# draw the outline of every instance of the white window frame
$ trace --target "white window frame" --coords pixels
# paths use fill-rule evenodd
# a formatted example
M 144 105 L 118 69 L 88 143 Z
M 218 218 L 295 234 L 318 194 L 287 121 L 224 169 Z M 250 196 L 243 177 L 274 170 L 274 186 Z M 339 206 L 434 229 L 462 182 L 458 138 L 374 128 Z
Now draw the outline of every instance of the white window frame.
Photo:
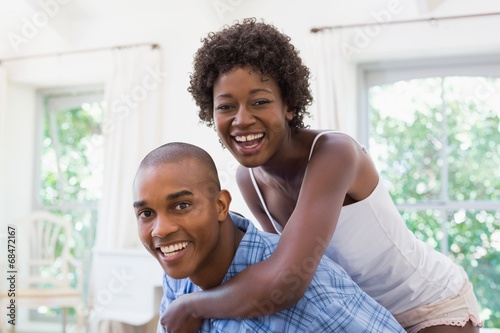
M 359 97 L 358 101 L 360 113 L 359 118 L 359 140 L 369 149 L 370 132 L 368 91 L 371 86 L 399 81 L 429 77 L 448 76 L 471 76 L 500 77 L 500 55 L 487 55 L 473 56 L 420 59 L 400 60 L 389 60 L 358 64 L 358 77 Z M 484 201 L 462 202 L 451 201 L 447 198 L 448 176 L 443 174 L 444 188 L 441 200 L 415 203 L 395 204 L 399 210 L 423 210 L 427 209 L 440 210 L 441 214 L 441 229 L 443 233 L 440 246 L 442 252 L 446 254 L 449 252 L 448 235 L 446 216 L 448 211 L 463 209 L 496 210 L 500 207 L 500 201 Z M 446 155 L 446 149 L 442 149 L 442 161 L 447 161 Z M 482 93 L 478 92 L 477 98 L 481 98 Z M 440 170 L 446 170 L 445 166 Z
M 74 101 L 81 103 L 88 102 L 88 96 L 97 97 L 101 100 L 104 100 L 104 87 L 101 85 L 82 85 L 72 87 L 54 88 L 40 89 L 36 91 L 36 104 L 35 129 L 36 133 L 35 138 L 35 163 L 33 168 L 34 176 L 32 196 L 32 206 L 34 210 L 59 210 L 63 211 L 80 210 L 86 210 L 93 211 L 97 217 L 98 203 L 76 203 L 67 202 L 61 205 L 45 205 L 40 201 L 41 179 L 41 164 L 37 161 L 41 161 L 42 153 L 42 145 L 40 141 L 43 137 L 45 113 L 44 99 L 48 96 L 60 97 L 72 102 L 61 100 L 61 107 L 66 107 L 66 105 L 74 105 Z M 32 310 L 27 315 L 29 323 L 48 323 L 53 321 L 45 317 L 43 318 Z M 90 260 L 85 264 L 89 267 L 84 267 L 84 272 L 90 272 Z M 88 281 L 83 281 L 84 285 L 84 289 L 88 285 Z M 84 297 L 87 298 L 86 293 L 89 291 L 84 290 Z M 56 325 L 60 325 L 59 318 Z M 88 300 L 84 299 L 85 304 Z

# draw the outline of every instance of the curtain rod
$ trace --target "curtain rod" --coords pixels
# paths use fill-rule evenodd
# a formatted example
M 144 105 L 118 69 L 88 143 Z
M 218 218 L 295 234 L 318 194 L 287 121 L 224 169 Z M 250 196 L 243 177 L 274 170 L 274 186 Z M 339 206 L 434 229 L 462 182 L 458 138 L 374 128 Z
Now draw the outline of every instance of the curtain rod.
M 331 26 L 313 28 L 309 31 L 312 33 L 316 33 L 324 30 L 337 29 L 349 28 L 370 26 L 379 25 L 402 24 L 406 23 L 427 22 L 436 22 L 442 20 L 447 20 L 468 18 L 472 18 L 479 17 L 500 15 L 500 12 L 493 12 L 491 13 L 486 13 L 474 14 L 451 16 L 438 17 L 434 17 L 415 19 L 404 20 L 381 22 L 377 22 L 363 23 L 343 25 Z
M 0 64 L 4 62 L 22 60 L 34 58 L 41 58 L 46 57 L 61 56 L 71 54 L 78 54 L 96 52 L 115 49 L 121 49 L 134 47 L 141 46 L 151 46 L 152 49 L 158 49 L 160 45 L 153 43 L 140 43 L 136 44 L 124 45 L 110 47 L 94 48 L 92 49 L 76 50 L 61 52 L 42 54 L 30 55 L 15 57 L 0 59 Z

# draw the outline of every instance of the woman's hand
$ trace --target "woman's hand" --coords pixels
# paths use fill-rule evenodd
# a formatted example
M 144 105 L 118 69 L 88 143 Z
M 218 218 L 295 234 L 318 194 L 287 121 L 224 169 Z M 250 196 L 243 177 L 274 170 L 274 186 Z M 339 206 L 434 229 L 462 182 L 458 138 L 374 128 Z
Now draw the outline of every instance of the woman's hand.
M 163 315 L 160 321 L 165 331 L 169 333 L 196 333 L 202 325 L 203 319 L 195 316 L 192 310 L 189 306 L 190 294 L 184 294 L 168 305 L 167 310 Z

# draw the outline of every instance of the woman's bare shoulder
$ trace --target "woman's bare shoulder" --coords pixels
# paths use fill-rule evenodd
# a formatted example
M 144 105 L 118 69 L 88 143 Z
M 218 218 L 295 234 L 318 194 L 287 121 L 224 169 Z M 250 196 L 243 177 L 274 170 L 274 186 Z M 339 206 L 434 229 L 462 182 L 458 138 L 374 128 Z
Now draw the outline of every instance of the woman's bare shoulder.
M 338 182 L 346 181 L 346 200 L 355 202 L 363 199 L 370 194 L 378 183 L 378 174 L 373 162 L 363 146 L 358 143 L 352 136 L 341 132 L 329 132 L 321 135 L 316 142 L 310 159 L 309 166 L 311 171 L 311 175 L 316 174 L 318 179 L 322 181 L 326 179 L 325 173 L 337 175 L 334 177 L 330 177 L 331 187 L 341 187 Z M 328 168 L 323 167 L 328 164 Z
M 364 149 L 353 137 L 348 134 L 342 132 L 334 131 L 318 131 L 314 137 L 312 144 L 314 144 L 314 147 L 311 147 L 312 151 L 312 157 L 316 152 L 320 152 L 325 154 L 333 158 L 331 154 L 333 151 L 337 154 L 348 154 L 356 153 L 360 150 Z M 335 157 L 340 157 L 339 155 Z

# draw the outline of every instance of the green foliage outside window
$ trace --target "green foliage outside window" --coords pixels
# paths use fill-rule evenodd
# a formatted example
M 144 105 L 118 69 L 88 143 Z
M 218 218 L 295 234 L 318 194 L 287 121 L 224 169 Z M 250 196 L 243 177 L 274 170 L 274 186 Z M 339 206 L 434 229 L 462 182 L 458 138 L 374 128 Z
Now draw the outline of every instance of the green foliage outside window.
M 102 177 L 102 157 L 100 149 L 102 142 L 101 130 L 102 116 L 102 111 L 98 103 L 87 104 L 69 109 L 55 110 L 47 110 L 44 119 L 44 133 L 43 138 L 40 198 L 43 205 L 54 206 L 66 203 L 82 204 L 97 203 L 100 197 Z
M 500 137 L 500 80 L 480 77 L 438 77 L 404 81 L 372 87 L 369 94 L 370 110 L 370 152 L 381 174 L 382 180 L 387 182 L 391 195 L 398 205 L 409 228 L 421 239 L 449 256 L 467 272 L 473 285 L 480 305 L 481 315 L 486 327 L 500 327 Z

